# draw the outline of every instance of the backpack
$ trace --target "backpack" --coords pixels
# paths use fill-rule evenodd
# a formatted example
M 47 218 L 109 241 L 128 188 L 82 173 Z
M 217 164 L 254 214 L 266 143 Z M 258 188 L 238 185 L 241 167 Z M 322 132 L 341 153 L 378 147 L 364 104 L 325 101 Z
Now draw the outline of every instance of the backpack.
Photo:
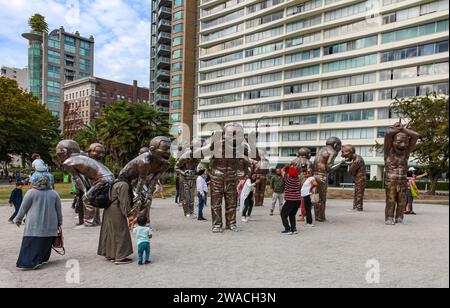
M 115 200 L 111 200 L 112 192 L 112 188 L 116 181 L 112 182 L 114 183 L 106 183 L 99 187 L 93 191 L 92 192 L 90 197 L 89 200 L 90 205 L 94 207 L 94 208 L 103 209 L 107 209 Z

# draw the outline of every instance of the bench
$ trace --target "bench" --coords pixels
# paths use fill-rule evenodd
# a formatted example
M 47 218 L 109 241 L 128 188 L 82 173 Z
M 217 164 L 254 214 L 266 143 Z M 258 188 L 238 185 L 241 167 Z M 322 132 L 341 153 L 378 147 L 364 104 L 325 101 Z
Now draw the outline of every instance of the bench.
M 341 183 L 340 186 L 341 187 L 344 189 L 347 188 L 355 188 L 355 184 L 353 183 Z

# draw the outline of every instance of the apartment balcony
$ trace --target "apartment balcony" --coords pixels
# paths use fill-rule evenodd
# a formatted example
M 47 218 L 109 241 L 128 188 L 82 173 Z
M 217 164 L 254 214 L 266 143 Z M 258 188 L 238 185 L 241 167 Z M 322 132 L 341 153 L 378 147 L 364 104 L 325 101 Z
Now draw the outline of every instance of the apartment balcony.
M 158 18 L 161 19 L 170 19 L 172 15 L 172 9 L 167 7 L 161 6 L 158 12 Z
M 155 105 L 159 106 L 163 104 L 168 104 L 170 100 L 170 96 L 169 95 L 157 94 L 154 96 L 155 102 L 154 100 Z
M 171 29 L 171 21 L 167 19 L 161 19 L 158 24 L 158 30 L 161 31 L 170 31 Z
M 157 83 L 156 84 L 156 88 L 157 92 L 159 90 L 169 90 L 170 88 L 170 84 L 165 82 L 159 82 Z
M 158 57 L 157 62 L 157 67 L 160 68 L 170 68 L 170 62 L 171 64 L 170 58 L 164 57 Z
M 166 43 L 170 43 L 171 41 L 171 34 L 168 32 L 160 32 L 158 36 L 158 43 L 162 44 Z
M 156 72 L 156 79 L 166 79 L 170 78 L 170 70 L 167 70 L 161 69 Z
M 166 56 L 170 56 L 171 48 L 171 46 L 170 45 L 162 44 L 163 45 L 159 45 L 157 50 L 157 54 L 159 55 Z

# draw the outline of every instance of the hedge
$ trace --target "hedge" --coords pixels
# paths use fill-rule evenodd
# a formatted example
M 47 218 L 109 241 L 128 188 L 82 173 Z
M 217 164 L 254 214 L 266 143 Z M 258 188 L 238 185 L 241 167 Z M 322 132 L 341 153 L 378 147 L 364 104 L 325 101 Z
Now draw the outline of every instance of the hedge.
M 366 185 L 366 188 L 371 189 L 381 189 L 383 188 L 383 184 L 382 181 L 368 181 Z M 450 186 L 448 182 L 439 182 L 437 186 L 437 190 L 440 191 L 449 191 L 449 188 Z M 428 190 L 430 187 L 430 182 L 416 182 L 420 190 L 426 190 L 428 184 Z

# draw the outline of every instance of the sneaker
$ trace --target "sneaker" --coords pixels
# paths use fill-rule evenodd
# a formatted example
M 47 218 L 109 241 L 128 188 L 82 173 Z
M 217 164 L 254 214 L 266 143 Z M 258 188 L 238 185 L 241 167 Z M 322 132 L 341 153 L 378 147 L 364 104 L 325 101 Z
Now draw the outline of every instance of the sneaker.
M 395 223 L 398 224 L 403 224 L 404 223 L 404 219 L 403 218 L 399 218 L 395 220 Z
M 145 265 L 148 265 L 152 263 L 151 261 L 147 261 L 146 260 Z
M 298 230 L 297 229 L 293 229 L 292 232 L 292 234 L 296 235 L 299 234 Z
M 281 233 L 284 235 L 293 235 L 293 234 L 290 230 L 286 230 Z
M 214 227 L 212 230 L 213 233 L 218 234 L 218 233 L 222 233 L 224 232 L 223 228 L 219 227 Z
M 316 226 L 313 224 L 306 224 L 305 227 L 308 228 L 313 228 Z
M 115 264 L 118 265 L 123 265 L 132 263 L 133 261 L 132 259 L 126 258 L 127 259 L 119 260 L 115 261 Z
M 143 262 L 138 262 L 138 265 L 141 266 L 143 265 Z
M 274 216 L 274 210 L 272 210 L 271 209 L 270 216 Z
M 242 217 L 241 221 L 245 223 L 246 221 L 246 217 Z

